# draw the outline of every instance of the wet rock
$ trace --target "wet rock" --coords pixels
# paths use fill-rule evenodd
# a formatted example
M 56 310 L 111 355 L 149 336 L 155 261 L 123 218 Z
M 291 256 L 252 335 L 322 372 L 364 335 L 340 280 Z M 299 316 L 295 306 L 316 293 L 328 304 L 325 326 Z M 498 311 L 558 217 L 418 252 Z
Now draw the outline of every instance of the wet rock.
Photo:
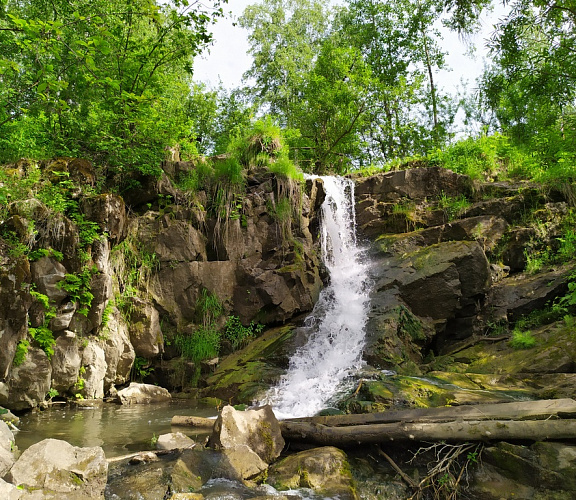
M 151 302 L 135 297 L 131 297 L 131 313 L 129 327 L 130 340 L 134 348 L 136 355 L 149 359 L 155 357 L 163 351 L 163 336 L 161 331 L 158 311 Z
M 482 466 L 474 473 L 473 480 L 470 486 L 470 493 L 476 498 L 488 500 L 498 500 L 503 497 L 507 498 L 538 499 L 552 498 L 561 500 L 574 498 L 576 491 L 576 481 L 573 472 L 576 461 L 576 446 L 568 444 L 545 442 L 536 443 L 528 447 L 502 442 L 494 446 L 486 448 L 482 454 Z M 554 497 L 548 496 L 554 491 Z
M 281 433 L 279 424 L 270 406 L 265 406 L 256 410 L 238 411 L 231 406 L 225 406 L 216 421 L 210 441 L 210 446 L 218 450 L 223 450 L 231 464 L 236 468 L 244 479 L 252 477 L 266 469 L 268 465 L 279 456 L 284 446 L 284 440 Z
M 576 347 L 572 339 L 573 327 L 560 322 L 533 329 L 531 332 L 536 341 L 535 345 L 529 349 L 512 349 L 507 339 L 496 342 L 480 342 L 473 346 L 456 352 L 450 356 L 455 364 L 460 363 L 466 365 L 465 370 L 469 373 L 517 374 L 522 373 L 531 378 L 538 374 L 538 379 L 542 374 L 561 373 L 571 374 L 576 366 Z
M 236 404 L 241 403 L 250 404 L 253 400 L 258 400 L 269 387 L 276 382 L 285 370 L 288 364 L 288 347 L 294 335 L 294 328 L 290 326 L 272 328 L 250 343 L 250 345 L 226 357 L 218 366 L 215 372 L 207 380 L 207 387 L 202 393 L 206 396 L 212 396 Z
M 41 490 L 45 498 L 61 498 L 65 499 L 82 498 L 102 498 L 106 484 L 107 478 L 108 465 L 103 451 L 100 447 L 86 448 L 75 447 L 64 441 L 52 439 L 46 439 L 30 447 L 24 451 L 7 476 L 9 481 L 27 491 Z
M 346 455 L 343 451 L 333 447 L 321 447 L 294 454 L 272 465 L 268 472 L 268 483 L 279 490 L 287 490 L 297 488 L 311 488 L 316 493 L 326 497 L 337 497 L 343 499 L 358 499 L 357 495 L 353 486 L 353 481 Z
M 51 359 L 52 371 L 52 388 L 58 390 L 60 394 L 66 394 L 73 389 L 78 380 L 79 372 L 82 362 L 82 356 L 80 352 L 79 340 L 74 332 L 66 331 L 56 339 L 56 343 L 54 347 L 54 353 Z
M 82 356 L 82 365 L 84 368 L 84 374 L 81 376 L 84 380 L 84 387 L 81 392 L 84 397 L 88 399 L 99 399 L 104 397 L 104 379 L 107 371 L 107 367 L 105 357 L 105 352 L 99 340 L 89 340 L 87 345 L 84 350 Z
M 51 385 L 51 377 L 52 367 L 44 351 L 33 347 L 29 347 L 25 360 L 21 365 L 12 368 L 6 386 L 7 391 L 4 394 L 0 389 L 0 404 L 14 410 L 23 410 L 33 408 L 43 401 Z
M 125 405 L 138 404 L 144 404 L 168 401 L 171 399 L 170 393 L 164 388 L 148 384 L 141 384 L 132 382 L 127 388 L 118 391 L 117 396 L 120 403 Z
M 191 448 L 196 445 L 195 441 L 184 434 L 180 432 L 165 434 L 159 436 L 156 444 L 156 448 L 160 450 L 165 450 L 180 449 Z

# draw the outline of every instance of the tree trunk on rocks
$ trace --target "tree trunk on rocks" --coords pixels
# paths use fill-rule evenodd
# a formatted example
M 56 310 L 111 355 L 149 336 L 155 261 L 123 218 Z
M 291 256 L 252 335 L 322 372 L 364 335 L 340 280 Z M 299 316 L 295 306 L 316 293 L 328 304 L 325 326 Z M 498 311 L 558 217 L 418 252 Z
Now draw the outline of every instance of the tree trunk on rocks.
M 298 441 L 322 445 L 349 446 L 368 443 L 383 443 L 395 441 L 470 441 L 525 440 L 540 441 L 554 439 L 576 439 L 576 401 L 569 399 L 481 405 L 465 407 L 421 409 L 362 415 L 352 415 L 317 417 L 285 421 L 281 423 L 282 433 L 286 441 Z

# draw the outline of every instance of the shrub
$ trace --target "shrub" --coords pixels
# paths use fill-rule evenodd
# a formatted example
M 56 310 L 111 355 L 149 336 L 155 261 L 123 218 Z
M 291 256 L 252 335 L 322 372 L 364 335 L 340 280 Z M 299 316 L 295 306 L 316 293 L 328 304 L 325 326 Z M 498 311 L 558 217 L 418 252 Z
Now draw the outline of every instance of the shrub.
M 252 322 L 247 326 L 243 326 L 238 316 L 230 316 L 225 325 L 224 337 L 231 343 L 234 350 L 244 346 L 253 338 L 260 334 L 264 327 L 263 325 Z
M 523 331 L 517 328 L 515 328 L 512 333 L 512 338 L 509 342 L 510 346 L 515 349 L 527 349 L 531 348 L 535 346 L 537 342 L 536 340 L 530 331 Z

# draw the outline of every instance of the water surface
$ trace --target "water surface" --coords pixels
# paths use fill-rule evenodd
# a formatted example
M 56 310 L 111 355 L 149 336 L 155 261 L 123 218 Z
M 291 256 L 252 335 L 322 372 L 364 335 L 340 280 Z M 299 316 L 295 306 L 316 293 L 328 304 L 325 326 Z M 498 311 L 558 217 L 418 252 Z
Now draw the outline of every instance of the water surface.
M 97 446 L 102 447 L 107 458 L 124 455 L 136 451 L 154 448 L 151 444 L 152 437 L 171 432 L 182 432 L 193 438 L 199 433 L 188 427 L 171 427 L 171 420 L 174 415 L 192 415 L 208 417 L 216 416 L 216 408 L 201 407 L 192 401 L 174 401 L 166 403 L 126 406 L 109 403 L 105 403 L 94 408 L 63 408 L 53 407 L 47 410 L 30 412 L 21 417 L 19 431 L 16 435 L 16 444 L 21 451 L 46 438 L 62 439 L 76 446 L 86 447 Z

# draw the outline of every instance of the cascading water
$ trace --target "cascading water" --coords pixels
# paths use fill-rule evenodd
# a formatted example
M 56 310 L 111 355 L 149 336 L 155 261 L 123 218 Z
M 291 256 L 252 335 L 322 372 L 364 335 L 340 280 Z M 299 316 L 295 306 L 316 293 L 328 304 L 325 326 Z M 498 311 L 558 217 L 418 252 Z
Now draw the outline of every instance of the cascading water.
M 363 251 L 357 244 L 355 232 L 354 185 L 351 180 L 337 177 L 321 177 L 327 196 L 322 206 L 321 229 L 322 257 L 330 275 L 330 284 L 322 291 L 319 300 L 304 326 L 308 339 L 307 343 L 293 355 L 287 372 L 276 387 L 270 389 L 262 403 L 271 404 L 277 417 L 286 418 L 312 415 L 329 405 L 330 401 L 338 392 L 346 378 L 361 366 L 361 357 L 364 341 L 368 304 L 368 265 L 362 257 Z

